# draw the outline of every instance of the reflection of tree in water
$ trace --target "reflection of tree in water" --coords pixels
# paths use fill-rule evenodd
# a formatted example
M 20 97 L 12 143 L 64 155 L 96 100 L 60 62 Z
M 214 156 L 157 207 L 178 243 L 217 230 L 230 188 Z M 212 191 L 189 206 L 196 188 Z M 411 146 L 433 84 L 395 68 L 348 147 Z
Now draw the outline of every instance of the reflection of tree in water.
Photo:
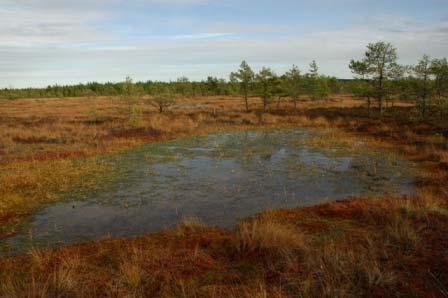
M 289 129 L 285 130 L 273 130 L 243 131 L 215 134 L 189 139 L 149 145 L 143 148 L 141 152 L 150 166 L 145 172 L 150 176 L 154 176 L 151 180 L 158 187 L 166 190 L 183 180 L 187 180 L 201 188 L 229 193 L 235 190 L 256 188 L 277 189 L 289 189 L 298 184 L 304 185 L 304 191 L 309 186 L 331 189 L 335 192 L 346 193 L 368 191 L 374 192 L 394 189 L 400 182 L 399 177 L 405 176 L 402 171 L 405 167 L 392 156 L 373 150 L 367 151 L 363 150 L 355 154 L 343 148 L 321 147 L 307 148 L 307 138 L 313 138 L 315 132 L 299 129 Z M 140 166 L 141 160 L 135 157 L 135 151 L 133 157 L 123 163 L 131 170 Z M 215 183 L 208 181 L 214 179 Z
M 44 210 L 32 224 L 35 238 L 53 243 L 66 240 L 77 242 L 79 235 L 91 234 L 92 239 L 100 238 L 106 233 L 113 235 L 139 235 L 175 224 L 180 215 L 190 215 L 199 217 L 211 225 L 231 226 L 241 218 L 250 216 L 266 208 L 290 207 L 320 203 L 327 198 L 333 200 L 353 195 L 380 195 L 395 190 L 412 194 L 413 188 L 406 185 L 414 176 L 410 170 L 411 165 L 384 151 L 376 152 L 374 148 L 353 153 L 342 148 L 307 146 L 307 138 L 312 137 L 314 132 L 310 130 L 292 129 L 219 133 L 196 138 L 145 145 L 112 157 L 111 162 L 124 174 L 102 190 L 95 193 L 86 194 L 86 202 L 78 202 L 76 208 L 72 208 L 72 202 L 63 202 Z M 61 231 L 54 231 L 53 226 L 61 227 Z M 18 236 L 25 237 L 25 231 Z
M 259 132 L 245 132 L 242 137 L 241 142 L 240 153 L 236 160 L 239 162 L 244 169 L 253 170 L 254 168 L 262 170 L 264 165 L 270 161 L 275 152 L 281 149 L 282 147 L 281 141 L 284 136 L 280 134 L 273 133 L 272 131 L 261 131 Z M 259 167 L 262 166 L 262 169 Z
M 244 131 L 214 134 L 195 138 L 148 145 L 123 155 L 119 164 L 127 173 L 119 183 L 119 189 L 144 188 L 154 196 L 166 197 L 168 193 L 175 193 L 181 196 L 196 194 L 199 198 L 215 192 L 224 197 L 262 196 L 270 196 L 274 198 L 311 197 L 318 195 L 331 197 L 335 194 L 346 195 L 362 193 L 374 194 L 380 192 L 392 192 L 398 189 L 402 183 L 400 177 L 405 176 L 403 164 L 397 162 L 395 157 L 373 150 L 367 152 L 363 150 L 355 154 L 343 148 L 321 147 L 306 147 L 307 139 L 313 136 L 314 131 L 298 129 Z M 145 174 L 145 178 L 137 178 L 140 167 Z
M 218 162 L 227 158 L 234 160 L 245 169 L 251 169 L 250 166 L 253 165 L 255 160 L 259 158 L 269 158 L 275 149 L 275 140 L 272 140 L 272 133 L 264 132 L 245 131 L 243 132 L 239 132 L 229 135 L 221 136 L 220 141 L 212 140 L 212 146 L 213 150 L 206 152 Z

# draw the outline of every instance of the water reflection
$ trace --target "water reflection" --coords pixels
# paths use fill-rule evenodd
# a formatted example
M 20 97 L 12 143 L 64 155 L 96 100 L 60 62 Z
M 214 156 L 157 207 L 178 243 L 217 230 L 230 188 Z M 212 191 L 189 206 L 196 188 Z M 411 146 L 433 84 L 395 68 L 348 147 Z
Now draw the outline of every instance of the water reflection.
M 123 174 L 117 182 L 105 185 L 102 191 L 84 194 L 67 194 L 67 201 L 50 205 L 36 214 L 19 235 L 3 241 L 2 245 L 13 251 L 21 251 L 32 245 L 55 245 L 59 243 L 72 243 L 103 238 L 108 235 L 115 236 L 136 236 L 174 225 L 181 217 L 196 216 L 211 225 L 231 227 L 240 219 L 254 214 L 266 208 L 301 206 L 358 195 L 373 196 L 389 193 L 413 193 L 411 164 L 385 152 L 374 151 L 370 148 L 356 152 L 342 148 L 318 148 L 306 146 L 306 139 L 321 132 L 315 130 L 295 129 L 221 133 L 191 139 L 146 145 L 122 154 L 114 161 L 115 165 Z M 296 145 L 299 138 L 301 145 Z

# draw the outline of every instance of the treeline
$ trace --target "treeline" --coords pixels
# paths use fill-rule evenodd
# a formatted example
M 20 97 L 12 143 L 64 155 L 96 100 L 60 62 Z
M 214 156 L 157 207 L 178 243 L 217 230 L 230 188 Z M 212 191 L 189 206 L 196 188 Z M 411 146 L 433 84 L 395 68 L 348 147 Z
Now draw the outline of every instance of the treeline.
M 428 111 L 430 107 L 435 107 L 436 111 L 440 112 L 440 116 L 443 118 L 448 109 L 448 63 L 446 58 L 437 58 L 431 59 L 428 55 L 424 55 L 415 65 L 400 65 L 397 63 L 398 57 L 397 50 L 392 44 L 384 42 L 378 42 L 369 44 L 362 60 L 357 61 L 353 60 L 350 62 L 349 67 L 358 80 L 354 86 L 353 93 L 354 95 L 367 100 L 368 108 L 370 115 L 372 99 L 376 101 L 378 108 L 379 115 L 382 115 L 384 108 L 384 104 L 397 99 L 411 101 L 415 102 L 423 117 L 427 116 Z
M 103 83 L 92 82 L 87 84 L 67 85 L 54 85 L 43 88 L 25 88 L 21 89 L 11 88 L 0 89 L 0 98 L 10 99 L 25 98 L 72 97 L 101 96 L 120 96 L 126 94 L 130 80 L 133 85 L 133 91 L 141 95 L 156 95 L 164 93 L 168 90 L 172 94 L 184 96 L 230 95 L 238 95 L 242 93 L 240 79 L 237 74 L 231 74 L 228 79 L 219 78 L 210 76 L 206 79 L 201 81 L 191 81 L 186 77 L 181 77 L 174 81 L 168 82 L 155 81 L 137 82 L 134 83 L 130 78 L 126 78 L 123 82 L 111 83 L 113 82 Z M 300 83 L 304 93 L 308 93 L 315 98 L 325 98 L 329 93 L 350 92 L 350 80 L 339 80 L 333 77 L 329 77 L 317 74 L 317 66 L 314 61 L 311 66 L 310 73 L 303 76 L 304 80 Z M 252 95 L 256 95 L 259 85 L 263 85 L 262 80 L 256 80 L 256 76 L 245 61 L 241 64 L 245 71 L 249 70 L 250 74 L 247 83 L 246 91 Z M 284 84 L 288 74 L 277 76 L 270 69 L 269 80 L 272 80 L 273 88 L 272 93 L 280 93 L 277 95 L 282 95 L 281 85 Z
M 168 106 L 174 104 L 176 96 L 238 95 L 244 97 L 246 110 L 250 110 L 248 96 L 256 96 L 260 98 L 265 111 L 273 101 L 279 103 L 283 100 L 293 101 L 295 108 L 299 100 L 305 97 L 316 100 L 327 99 L 329 94 L 342 93 L 352 93 L 358 98 L 366 100 L 369 113 L 374 102 L 378 108 L 378 115 L 382 115 L 385 107 L 397 100 L 403 100 L 415 102 L 423 117 L 436 107 L 440 117 L 444 117 L 448 109 L 448 63 L 446 58 L 431 58 L 425 54 L 416 65 L 399 65 L 397 50 L 392 44 L 384 42 L 378 42 L 369 44 L 362 60 L 356 61 L 350 61 L 349 66 L 354 75 L 354 80 L 342 80 L 320 74 L 316 62 L 312 60 L 307 71 L 303 72 L 294 64 L 285 74 L 278 75 L 271 68 L 263 67 L 259 72 L 255 73 L 247 62 L 243 61 L 238 69 L 230 74 L 229 79 L 219 79 L 211 76 L 200 82 L 191 81 L 185 76 L 171 82 L 148 81 L 144 82 L 134 82 L 128 77 L 124 82 L 103 84 L 95 82 L 68 86 L 62 86 L 56 85 L 41 89 L 37 88 L 19 89 L 6 89 L 0 90 L 0 97 L 9 99 L 22 98 L 97 96 L 120 96 L 131 102 L 145 95 L 150 95 L 154 97 L 153 103 L 158 106 L 161 112 Z

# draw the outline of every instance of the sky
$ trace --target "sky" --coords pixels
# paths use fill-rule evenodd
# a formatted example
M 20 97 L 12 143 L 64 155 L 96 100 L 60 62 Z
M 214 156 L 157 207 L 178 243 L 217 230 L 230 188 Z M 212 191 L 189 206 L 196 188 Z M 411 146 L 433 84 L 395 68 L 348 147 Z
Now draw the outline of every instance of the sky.
M 352 78 L 348 65 L 350 59 L 361 59 L 367 43 L 381 40 L 390 42 L 397 48 L 401 64 L 414 64 L 424 53 L 434 57 L 448 57 L 448 0 L 275 0 L 65 0 L 0 0 L 0 88 L 39 87 L 56 84 L 70 84 L 90 82 L 123 81 L 127 75 L 137 81 L 156 80 L 174 80 L 182 75 L 194 80 L 204 79 L 209 75 L 225 78 L 245 60 L 256 70 L 268 65 L 278 73 L 282 73 L 295 64 L 305 73 L 309 64 L 314 59 L 318 64 L 320 73 L 341 78 Z

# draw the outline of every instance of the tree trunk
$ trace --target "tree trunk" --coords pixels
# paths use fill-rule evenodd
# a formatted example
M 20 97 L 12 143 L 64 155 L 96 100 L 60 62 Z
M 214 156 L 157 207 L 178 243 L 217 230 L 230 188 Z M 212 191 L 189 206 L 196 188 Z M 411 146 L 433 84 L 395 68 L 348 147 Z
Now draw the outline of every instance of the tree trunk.
M 368 116 L 370 119 L 371 113 L 371 100 L 370 96 L 367 97 L 368 107 Z
M 159 112 L 162 113 L 163 113 L 163 106 L 160 105 L 159 108 Z
M 383 113 L 382 99 L 381 94 L 378 98 L 378 102 L 379 114 L 381 118 Z
M 443 102 L 442 101 L 441 95 L 440 94 L 439 100 L 440 118 L 443 119 L 444 119 L 445 110 L 444 112 L 444 110 L 445 106 Z
M 422 117 L 425 117 L 426 115 L 427 104 L 426 103 L 426 95 L 425 93 L 427 92 L 424 92 L 422 99 Z
M 385 68 L 381 67 L 379 79 L 379 87 L 378 91 L 379 91 L 378 97 L 379 111 L 379 115 L 381 119 L 383 112 L 382 99 L 383 101 L 383 83 L 384 73 L 384 69 Z M 383 62 L 385 58 L 386 57 L 383 57 Z M 384 67 L 384 64 L 383 65 Z
M 246 91 L 245 94 L 245 100 L 246 112 L 249 112 L 248 101 L 248 95 Z
M 424 80 L 424 86 L 422 100 L 423 100 L 422 105 L 422 116 L 425 117 L 426 113 L 426 109 L 427 109 L 426 105 L 427 95 L 427 76 L 425 73 Z

